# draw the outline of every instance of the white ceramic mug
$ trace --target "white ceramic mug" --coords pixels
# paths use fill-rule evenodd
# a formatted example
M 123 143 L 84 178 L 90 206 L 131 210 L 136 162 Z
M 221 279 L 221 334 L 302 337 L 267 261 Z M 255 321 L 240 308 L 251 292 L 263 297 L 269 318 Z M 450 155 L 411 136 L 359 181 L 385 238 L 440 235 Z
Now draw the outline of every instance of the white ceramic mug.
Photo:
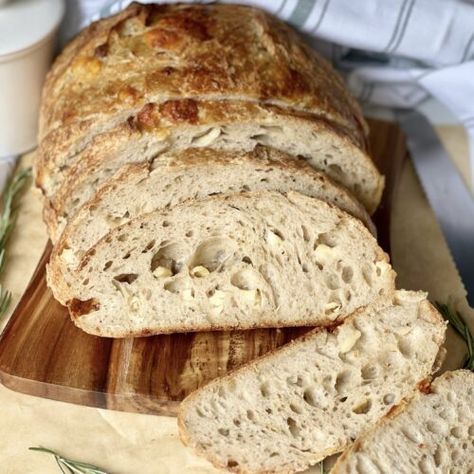
M 37 143 L 38 119 L 42 87 L 52 59 L 59 24 L 64 12 L 64 0 L 20 0 L 10 1 L 0 0 L 0 50 L 0 158 L 23 153 L 35 147 Z
M 38 44 L 19 52 L 4 56 L 0 56 L 0 157 L 19 154 L 27 151 L 35 147 L 37 142 L 37 136 L 38 116 L 42 86 L 51 61 L 56 35 L 56 30 Z

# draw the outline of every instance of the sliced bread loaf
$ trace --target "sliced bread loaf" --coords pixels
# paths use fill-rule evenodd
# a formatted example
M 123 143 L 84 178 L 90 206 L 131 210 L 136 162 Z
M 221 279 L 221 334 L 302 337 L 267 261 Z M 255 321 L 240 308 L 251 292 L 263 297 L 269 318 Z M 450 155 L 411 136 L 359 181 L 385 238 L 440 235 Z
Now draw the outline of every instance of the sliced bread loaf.
M 216 465 L 234 472 L 251 473 L 288 473 L 300 471 L 332 454 L 343 450 L 360 434 L 388 412 L 405 397 L 413 394 L 418 383 L 430 377 L 439 349 L 444 339 L 445 325 L 439 314 L 426 300 L 424 294 L 400 291 L 393 298 L 384 298 L 348 317 L 337 327 L 317 329 L 272 353 L 254 361 L 225 377 L 217 379 L 187 397 L 181 405 L 178 420 L 181 438 L 184 442 Z M 398 470 L 374 470 L 368 469 L 348 472 L 369 473 L 392 473 Z M 401 465 L 405 460 L 397 459 Z
M 233 192 L 271 190 L 282 192 L 294 191 L 329 202 L 363 221 L 373 234 L 375 229 L 366 211 L 351 194 L 321 173 L 316 171 L 304 160 L 290 160 L 287 155 L 272 149 L 257 147 L 253 152 L 227 152 L 204 148 L 191 148 L 178 153 L 167 153 L 154 160 L 152 164 L 141 163 L 125 166 L 96 193 L 95 197 L 83 206 L 71 219 L 53 253 L 52 262 L 64 249 L 68 249 L 68 266 L 71 267 L 73 257 L 77 265 L 85 252 L 112 229 L 142 214 L 159 209 L 169 208 L 190 199 L 202 199 L 209 196 Z M 50 228 L 55 228 L 55 234 L 59 234 L 71 211 L 66 208 L 59 218 L 51 217 Z
M 200 103 L 196 105 L 199 109 L 198 121 L 189 122 L 173 116 L 168 120 L 163 119 L 160 107 L 155 107 L 151 104 L 134 118 L 108 132 L 101 133 L 70 158 L 43 166 L 40 159 L 37 163 L 36 179 L 46 198 L 49 210 L 46 220 L 54 241 L 59 235 L 53 223 L 64 214 L 71 214 L 95 194 L 98 188 L 123 166 L 132 163 L 145 163 L 153 161 L 159 154 L 168 151 L 199 147 L 208 147 L 225 151 L 252 151 L 257 145 L 269 146 L 289 154 L 288 159 L 305 158 L 315 169 L 323 171 L 334 180 L 344 185 L 372 212 L 379 203 L 383 187 L 383 179 L 364 150 L 357 146 L 342 132 L 325 122 L 306 116 L 298 116 L 282 110 L 250 104 L 228 104 L 220 102 L 218 104 Z M 59 153 L 60 146 L 53 148 Z
M 402 403 L 369 431 L 361 436 L 340 458 L 331 471 L 332 474 L 371 474 L 394 473 L 405 474 L 420 473 L 424 474 L 439 473 L 465 474 L 474 472 L 474 373 L 466 370 L 460 370 L 453 372 L 447 372 L 438 378 L 430 385 L 423 385 L 413 400 Z
M 136 218 L 112 230 L 87 251 L 78 268 L 67 277 L 49 268 L 48 279 L 56 298 L 67 303 L 75 323 L 87 332 L 112 337 L 186 331 L 241 328 L 316 325 L 331 322 L 372 301 L 382 294 L 390 294 L 394 289 L 394 274 L 383 251 L 379 248 L 375 239 L 361 222 L 343 211 L 320 200 L 292 192 L 285 196 L 277 192 L 263 191 L 259 193 L 232 194 L 188 202 L 165 211 L 155 211 Z

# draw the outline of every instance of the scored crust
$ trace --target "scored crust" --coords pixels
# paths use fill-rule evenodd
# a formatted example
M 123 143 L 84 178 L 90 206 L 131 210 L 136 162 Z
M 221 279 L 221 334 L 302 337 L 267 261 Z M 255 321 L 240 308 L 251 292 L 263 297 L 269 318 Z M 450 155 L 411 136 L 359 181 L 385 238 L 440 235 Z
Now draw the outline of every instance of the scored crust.
M 342 80 L 326 61 L 305 44 L 289 26 L 259 9 L 235 5 L 143 5 L 134 3 L 119 14 L 92 24 L 70 43 L 59 57 L 48 75 L 44 88 L 39 137 L 43 138 L 52 130 L 63 125 L 94 118 L 96 122 L 108 120 L 111 116 L 127 109 L 139 108 L 152 100 L 180 97 L 206 96 L 221 99 L 230 97 L 272 102 L 325 116 L 362 134 L 365 126 L 359 107 L 346 90 Z

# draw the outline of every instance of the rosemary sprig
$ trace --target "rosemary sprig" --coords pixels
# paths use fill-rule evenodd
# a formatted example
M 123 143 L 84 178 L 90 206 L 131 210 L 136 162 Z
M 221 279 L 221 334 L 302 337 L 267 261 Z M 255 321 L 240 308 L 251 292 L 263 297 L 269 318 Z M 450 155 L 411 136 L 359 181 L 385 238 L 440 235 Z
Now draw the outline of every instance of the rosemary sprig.
M 40 447 L 30 447 L 29 449 L 33 451 L 43 452 L 54 456 L 55 460 L 63 474 L 108 474 L 107 472 L 100 468 L 91 464 L 78 461 L 66 458 L 54 451 L 46 448 Z
M 31 168 L 28 168 L 15 174 L 8 184 L 4 192 L 2 201 L 2 210 L 0 216 L 0 273 L 3 271 L 5 262 L 5 248 L 15 223 L 16 217 L 15 210 L 13 206 L 15 199 L 24 186 L 31 173 Z M 4 315 L 8 308 L 11 302 L 12 296 L 11 292 L 7 290 L 0 284 L 0 317 Z
M 452 326 L 464 340 L 467 346 L 468 353 L 464 363 L 463 368 L 474 371 L 474 339 L 469 328 L 461 315 L 458 311 L 454 311 L 449 308 L 448 305 L 437 302 L 436 303 L 437 308 L 442 315 Z

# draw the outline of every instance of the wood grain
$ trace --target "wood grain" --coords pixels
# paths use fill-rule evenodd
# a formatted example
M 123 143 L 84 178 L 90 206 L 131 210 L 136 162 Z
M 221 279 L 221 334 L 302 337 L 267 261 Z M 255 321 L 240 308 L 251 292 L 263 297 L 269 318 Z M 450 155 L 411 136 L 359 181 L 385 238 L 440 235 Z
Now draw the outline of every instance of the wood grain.
M 46 285 L 45 268 L 51 249 L 48 245 L 27 289 L 0 339 L 0 381 L 9 388 L 28 394 L 90 406 L 153 414 L 174 415 L 181 400 L 189 393 L 216 377 L 220 376 L 308 331 L 310 328 L 268 329 L 245 331 L 177 334 L 140 338 L 116 340 L 88 335 L 74 326 L 65 308 L 55 301 Z M 389 252 L 390 232 L 390 209 L 401 165 L 406 153 L 403 137 L 397 126 L 387 122 L 370 120 L 372 152 L 378 166 L 386 176 L 386 188 L 382 204 L 375 217 L 381 245 Z

